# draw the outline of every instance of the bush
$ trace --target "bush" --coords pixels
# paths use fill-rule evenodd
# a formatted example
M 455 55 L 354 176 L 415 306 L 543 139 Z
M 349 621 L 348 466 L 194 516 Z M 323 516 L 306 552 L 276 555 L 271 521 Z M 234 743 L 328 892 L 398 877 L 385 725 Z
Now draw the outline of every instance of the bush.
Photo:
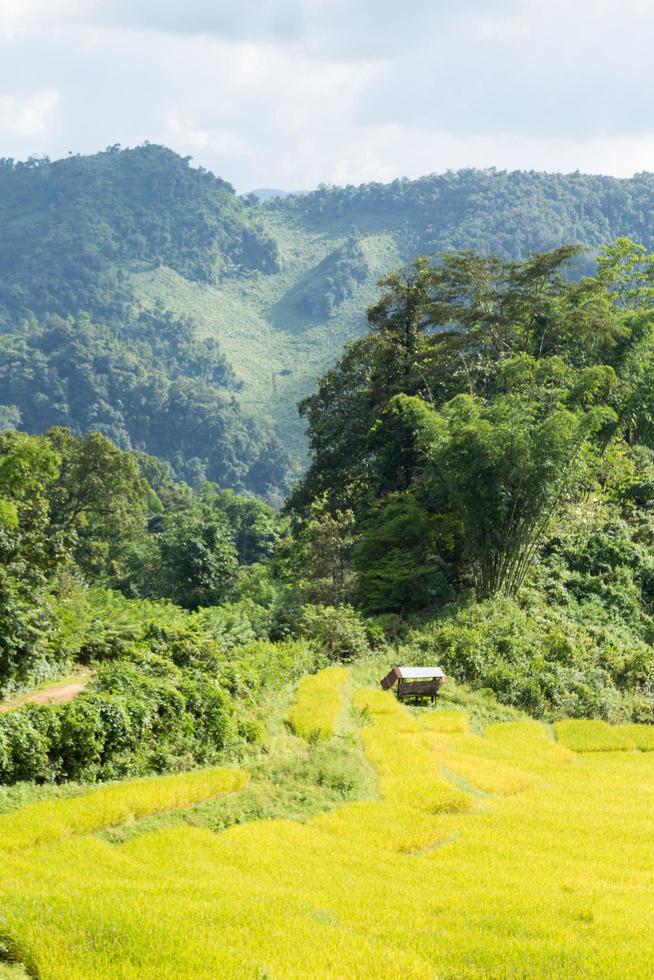
M 59 710 L 59 739 L 50 741 L 50 748 L 54 749 L 59 758 L 62 773 L 68 778 L 76 780 L 95 771 L 101 760 L 105 742 L 105 734 L 102 715 L 96 699 L 86 697 L 82 697 L 62 706 Z
M 235 707 L 216 679 L 195 665 L 180 669 L 172 660 L 151 652 L 133 653 L 131 658 L 104 664 L 99 669 L 92 689 L 67 704 L 55 706 L 30 706 L 0 716 L 0 782 L 9 784 L 22 780 L 41 782 L 66 779 L 91 780 L 142 774 L 212 761 L 236 734 Z
M 569 611 L 550 607 L 532 596 L 525 605 L 499 597 L 466 607 L 452 608 L 438 620 L 413 630 L 407 636 L 408 651 L 405 655 L 417 663 L 439 663 L 450 676 L 477 689 L 489 688 L 501 702 L 529 712 L 536 717 L 592 717 L 615 721 L 648 720 L 654 703 L 652 685 L 654 650 L 630 631 L 603 620 L 602 613 L 585 606 L 586 621 L 574 618 Z
M 352 607 L 347 605 L 337 606 L 319 606 L 306 607 L 302 627 L 302 633 L 308 639 L 317 643 L 331 661 L 347 661 L 371 653 L 365 621 Z
M 257 702 L 262 693 L 274 691 L 308 673 L 312 673 L 325 665 L 326 657 L 312 644 L 302 640 L 273 643 L 267 640 L 258 640 L 232 652 L 222 669 L 222 680 L 229 693 L 247 703 Z
M 58 774 L 58 767 L 51 757 L 49 748 L 58 741 L 58 718 L 50 709 L 39 706 L 30 706 L 0 716 L 0 783 L 8 783 L 23 781 L 47 782 L 54 779 Z

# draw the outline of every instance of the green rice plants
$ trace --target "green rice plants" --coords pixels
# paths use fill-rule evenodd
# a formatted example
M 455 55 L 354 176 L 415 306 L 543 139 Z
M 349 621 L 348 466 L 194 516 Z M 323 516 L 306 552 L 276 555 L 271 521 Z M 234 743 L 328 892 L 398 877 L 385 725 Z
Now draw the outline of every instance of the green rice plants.
M 616 731 L 630 740 L 639 751 L 654 751 L 654 725 L 642 724 L 626 724 L 624 725 L 616 726 Z
M 622 730 L 612 726 L 601 720 L 574 719 L 555 722 L 554 728 L 558 740 L 567 748 L 577 753 L 596 752 L 633 751 L 635 747 L 633 740 Z

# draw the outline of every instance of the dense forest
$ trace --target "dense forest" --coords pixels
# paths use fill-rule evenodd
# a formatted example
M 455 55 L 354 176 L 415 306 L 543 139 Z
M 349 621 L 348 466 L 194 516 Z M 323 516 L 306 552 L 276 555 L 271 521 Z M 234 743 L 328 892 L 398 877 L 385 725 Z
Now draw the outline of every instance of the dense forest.
M 306 443 L 294 404 L 313 390 L 316 377 L 334 364 L 345 342 L 365 332 L 365 308 L 375 301 L 377 280 L 420 254 L 470 248 L 513 260 L 572 242 L 595 248 L 622 235 L 651 248 L 654 178 L 646 173 L 627 180 L 592 176 L 470 170 L 358 187 L 326 187 L 261 203 L 254 194 L 239 198 L 230 185 L 165 148 L 148 144 L 127 151 L 114 146 L 101 153 L 58 160 L 0 161 L 0 421 L 37 434 L 56 424 L 80 433 L 96 429 L 123 448 L 154 454 L 170 462 L 176 476 L 199 488 L 204 478 L 240 492 L 254 492 L 279 506 L 306 459 Z M 591 253 L 579 262 L 576 275 L 592 270 Z
M 345 187 L 324 186 L 312 192 L 271 201 L 267 206 L 285 216 L 319 228 L 346 221 L 363 230 L 392 230 L 401 235 L 406 257 L 451 249 L 469 248 L 510 258 L 526 258 L 530 252 L 556 247 L 571 241 L 596 246 L 623 235 L 653 247 L 652 219 L 654 215 L 654 174 L 645 173 L 626 179 L 594 175 L 468 169 L 426 176 L 416 180 L 398 179 L 389 184 L 372 183 Z
M 452 678 L 535 717 L 654 722 L 654 517 L 654 440 L 652 396 L 654 255 L 624 237 L 600 250 L 591 276 L 582 274 L 580 248 L 569 245 L 519 261 L 465 251 L 418 259 L 381 282 L 379 300 L 368 309 L 369 331 L 351 345 L 299 408 L 309 431 L 312 462 L 282 511 L 213 482 L 185 483 L 165 460 L 118 446 L 97 430 L 82 436 L 60 425 L 33 436 L 8 427 L 0 439 L 0 691 L 5 697 L 73 668 L 91 671 L 88 690 L 66 705 L 19 707 L 0 716 L 0 781 L 106 778 L 189 767 L 257 743 L 267 696 L 318 665 L 369 658 L 376 649 L 423 664 L 438 660 Z
M 100 431 L 124 448 L 146 449 L 168 460 L 177 474 L 197 484 L 206 478 L 280 500 L 287 486 L 290 465 L 271 428 L 241 412 L 237 398 L 240 385 L 214 338 L 201 337 L 189 318 L 173 316 L 159 305 L 147 310 L 138 302 L 129 276 L 136 268 L 164 265 L 199 282 L 277 268 L 276 247 L 228 185 L 205 172 L 188 168 L 188 161 L 163 148 L 145 146 L 127 153 L 114 148 L 90 158 L 74 157 L 61 161 L 0 162 L 0 322 L 4 334 L 0 352 L 0 397 L 5 418 L 19 420 L 27 431 L 40 432 L 52 425 L 70 426 L 76 432 Z

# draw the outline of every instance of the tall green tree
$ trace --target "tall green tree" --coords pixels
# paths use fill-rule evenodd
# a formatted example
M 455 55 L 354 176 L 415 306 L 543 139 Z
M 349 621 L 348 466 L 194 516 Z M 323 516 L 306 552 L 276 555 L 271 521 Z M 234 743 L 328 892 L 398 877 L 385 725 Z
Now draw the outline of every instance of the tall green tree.
M 62 553 L 62 541 L 53 541 L 49 534 L 49 493 L 59 471 L 60 458 L 45 439 L 11 431 L 0 434 L 0 693 L 9 686 L 24 683 L 46 665 L 49 652 L 48 643 L 53 624 L 47 596 L 48 579 Z
M 138 464 L 131 454 L 122 451 L 100 433 L 92 432 L 82 437 L 62 428 L 54 428 L 47 431 L 45 438 L 61 460 L 60 472 L 50 491 L 50 530 L 53 535 L 62 535 L 70 542 L 75 560 L 84 571 L 95 574 L 106 571 L 109 559 L 121 544 L 144 531 L 151 491 L 140 472 Z
M 420 480 L 435 512 L 449 515 L 460 528 L 463 569 L 481 598 L 499 591 L 514 596 L 523 583 L 551 521 L 581 494 L 593 487 L 599 475 L 602 450 L 600 433 L 614 422 L 616 413 L 605 404 L 616 379 L 613 370 L 604 366 L 576 371 L 567 367 L 559 357 L 539 360 L 524 355 L 504 362 L 496 383 L 505 389 L 489 402 L 467 394 L 458 395 L 437 411 L 416 396 L 397 396 L 390 409 L 414 421 L 416 441 L 427 462 Z
M 188 509 L 171 514 L 166 521 L 163 530 L 158 537 L 158 595 L 170 598 L 181 606 L 191 609 L 218 604 L 228 598 L 235 584 L 238 567 L 238 559 L 232 531 L 226 518 L 215 508 L 201 502 Z

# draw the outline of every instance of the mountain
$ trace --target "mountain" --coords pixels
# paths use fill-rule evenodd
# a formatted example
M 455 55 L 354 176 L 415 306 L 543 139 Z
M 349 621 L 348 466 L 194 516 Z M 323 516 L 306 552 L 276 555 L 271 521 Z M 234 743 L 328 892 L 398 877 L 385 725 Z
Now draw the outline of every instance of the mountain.
M 263 203 L 275 199 L 282 199 L 288 197 L 292 192 L 280 189 L 268 188 L 259 188 L 249 192 L 257 197 L 260 202 Z
M 165 148 L 148 144 L 128 151 L 115 147 L 91 156 L 0 164 L 0 418 L 34 431 L 52 424 L 99 428 L 123 446 L 143 449 L 167 458 L 179 474 L 196 482 L 205 476 L 229 486 L 279 499 L 303 459 L 304 439 L 294 403 L 310 391 L 317 376 L 338 357 L 344 343 L 364 330 L 366 306 L 376 297 L 376 279 L 419 254 L 462 247 L 516 257 L 575 241 L 594 247 L 622 234 L 654 246 L 654 175 L 646 173 L 627 179 L 571 174 L 466 170 L 385 184 L 333 187 L 261 201 L 254 194 L 239 198 L 230 185 Z

